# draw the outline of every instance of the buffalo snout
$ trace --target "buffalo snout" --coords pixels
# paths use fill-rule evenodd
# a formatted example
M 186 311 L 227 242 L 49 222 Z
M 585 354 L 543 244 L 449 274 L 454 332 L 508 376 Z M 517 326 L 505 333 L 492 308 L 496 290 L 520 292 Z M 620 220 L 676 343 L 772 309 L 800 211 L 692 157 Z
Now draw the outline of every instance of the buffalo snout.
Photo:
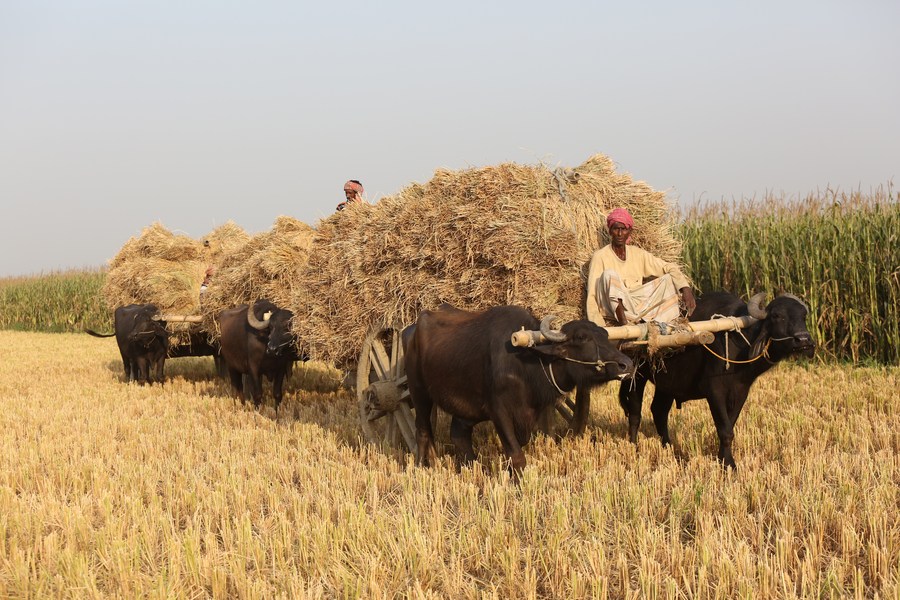
M 611 359 L 605 360 L 605 368 L 606 374 L 609 379 L 616 379 L 621 380 L 634 374 L 634 365 L 630 358 L 623 354 L 618 357 Z
M 815 351 L 815 347 L 816 345 L 809 331 L 797 332 L 793 337 L 794 341 L 794 350 L 809 358 L 814 357 Z
M 290 342 L 275 343 L 270 341 L 267 346 L 266 352 L 271 356 L 279 356 L 283 355 L 285 350 L 290 344 Z

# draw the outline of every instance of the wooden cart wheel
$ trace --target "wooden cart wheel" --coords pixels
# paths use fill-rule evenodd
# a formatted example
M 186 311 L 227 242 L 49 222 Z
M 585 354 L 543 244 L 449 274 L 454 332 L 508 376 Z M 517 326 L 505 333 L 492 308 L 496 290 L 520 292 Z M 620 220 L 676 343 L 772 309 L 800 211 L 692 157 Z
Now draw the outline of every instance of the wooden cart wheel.
M 549 407 L 540 414 L 536 426 L 537 430 L 549 436 L 557 436 L 569 430 L 574 419 L 575 403 L 572 397 L 566 396 L 561 402 L 553 407 Z M 561 430 L 558 426 L 557 414 L 561 417 L 565 424 Z
M 400 329 L 394 328 L 375 329 L 364 341 L 357 366 L 357 382 L 356 386 L 361 426 L 367 441 L 386 450 L 401 448 L 416 455 L 415 425 L 405 373 Z

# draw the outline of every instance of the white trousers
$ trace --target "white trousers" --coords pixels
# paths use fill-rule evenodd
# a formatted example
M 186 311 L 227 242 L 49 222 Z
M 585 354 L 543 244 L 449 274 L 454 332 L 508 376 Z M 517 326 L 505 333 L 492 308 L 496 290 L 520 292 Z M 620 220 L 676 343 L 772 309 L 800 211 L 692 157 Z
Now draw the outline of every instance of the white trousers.
M 629 322 L 649 321 L 668 322 L 680 316 L 679 295 L 671 275 L 665 274 L 637 288 L 628 290 L 615 270 L 602 271 L 597 283 L 597 304 L 609 319 L 616 321 L 616 308 L 621 300 L 625 310 L 625 315 Z

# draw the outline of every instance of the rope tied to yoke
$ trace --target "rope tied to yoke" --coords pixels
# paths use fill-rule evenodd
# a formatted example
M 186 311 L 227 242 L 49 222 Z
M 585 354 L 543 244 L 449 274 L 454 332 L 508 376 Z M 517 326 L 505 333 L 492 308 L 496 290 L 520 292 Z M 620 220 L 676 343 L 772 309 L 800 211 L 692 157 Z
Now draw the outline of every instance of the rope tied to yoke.
M 543 359 L 539 357 L 539 361 L 546 378 L 551 382 L 561 396 L 566 394 L 557 383 L 552 369 L 553 363 L 550 363 L 549 367 L 545 367 Z M 593 365 L 597 371 L 599 371 L 608 364 L 615 364 L 616 361 L 603 361 L 598 358 L 596 361 L 582 361 L 567 357 L 559 357 L 563 360 L 570 362 L 586 365 Z
M 730 359 L 729 354 L 730 345 L 728 335 L 731 330 L 725 330 L 725 356 L 723 357 L 710 348 L 706 343 L 701 345 L 713 355 L 726 363 L 725 369 L 728 370 L 731 364 L 749 364 L 755 362 L 761 358 L 765 358 L 769 364 L 776 364 L 769 358 L 768 349 L 773 341 L 783 341 L 791 339 L 790 337 L 778 338 L 768 338 L 765 345 L 757 356 L 746 360 L 738 360 Z M 749 346 L 751 345 L 749 341 L 740 329 L 740 323 L 737 317 L 718 314 L 713 314 L 712 319 L 726 318 L 730 319 L 734 325 L 734 329 Z
M 736 360 L 728 358 L 728 348 L 727 331 L 726 334 L 726 356 L 724 357 L 720 355 L 713 350 L 706 344 L 701 345 L 713 355 L 726 363 L 726 370 L 729 370 L 731 364 L 749 364 L 755 362 L 764 356 L 771 365 L 775 363 L 768 358 L 768 350 L 769 346 L 773 340 L 770 338 L 761 352 L 754 358 L 746 360 Z

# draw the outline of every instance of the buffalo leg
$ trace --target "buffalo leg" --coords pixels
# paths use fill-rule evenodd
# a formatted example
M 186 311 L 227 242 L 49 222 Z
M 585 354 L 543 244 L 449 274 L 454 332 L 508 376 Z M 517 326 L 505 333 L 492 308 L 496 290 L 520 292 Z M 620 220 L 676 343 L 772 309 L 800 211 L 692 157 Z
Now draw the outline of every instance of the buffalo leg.
M 162 384 L 164 381 L 164 369 L 165 359 L 164 357 L 155 362 L 155 379 L 158 383 Z
M 467 465 L 476 459 L 476 454 L 472 445 L 472 434 L 475 423 L 455 416 L 451 418 L 450 432 L 451 440 L 454 446 L 456 458 L 458 465 Z
M 219 355 L 214 355 L 213 357 L 215 370 L 218 375 L 223 378 L 226 377 L 228 369 L 226 364 L 223 358 Z
M 550 405 L 541 412 L 537 420 L 536 429 L 549 437 L 555 434 L 555 415 L 557 410 L 555 405 Z
M 725 398 L 717 397 L 709 397 L 708 402 L 716 428 L 720 443 L 718 455 L 718 458 L 725 468 L 737 469 L 732 453 L 732 445 L 734 437 L 733 424 L 729 417 Z
M 149 381 L 149 373 L 150 369 L 149 360 L 144 356 L 140 356 L 135 360 L 136 366 L 136 378 L 139 384 L 143 385 Z
M 417 457 L 416 461 L 419 466 L 431 466 L 436 462 L 437 456 L 433 441 L 433 430 L 431 420 L 434 403 L 424 386 L 418 384 L 418 380 L 409 378 L 409 389 L 415 410 Z
M 251 364 L 248 379 L 249 382 L 251 395 L 254 405 L 258 410 L 261 405 L 262 401 L 262 373 L 259 367 L 254 368 Z
M 262 404 L 263 389 L 262 388 L 262 375 L 255 376 L 255 377 L 251 375 L 250 379 L 252 387 L 252 396 L 255 408 L 259 409 Z
M 243 380 L 243 374 L 239 371 L 229 368 L 228 372 L 234 394 L 235 394 L 242 404 L 245 402 Z
M 668 420 L 670 411 L 674 402 L 674 398 L 663 393 L 657 388 L 654 394 L 653 400 L 651 404 L 651 410 L 653 417 L 655 427 L 661 439 L 662 446 L 665 447 L 671 443 L 668 426 Z
M 492 419 L 501 442 L 504 451 L 510 461 L 511 474 L 514 481 L 518 482 L 521 474 L 526 465 L 526 459 L 517 435 L 516 429 L 511 415 L 504 413 L 493 415 Z
M 584 434 L 586 427 L 587 418 L 590 411 L 591 396 L 590 387 L 585 386 L 583 390 L 581 386 L 576 389 L 574 416 L 570 428 L 574 435 L 579 436 Z
M 732 389 L 729 399 L 728 405 L 728 416 L 733 428 L 735 426 L 739 417 L 740 413 L 749 393 L 749 389 L 737 388 Z
M 641 377 L 625 378 L 621 383 L 619 393 L 619 400 L 625 414 L 628 419 L 629 428 L 628 433 L 628 439 L 633 443 L 637 444 L 637 436 L 641 421 L 641 417 L 644 389 L 647 381 Z
M 275 374 L 273 378 L 273 394 L 276 417 L 277 419 L 279 406 L 282 400 L 283 394 L 283 385 L 285 377 L 285 371 L 280 369 Z
M 136 378 L 137 373 L 137 369 L 134 359 L 129 358 L 123 359 L 125 370 L 126 382 L 133 382 Z

